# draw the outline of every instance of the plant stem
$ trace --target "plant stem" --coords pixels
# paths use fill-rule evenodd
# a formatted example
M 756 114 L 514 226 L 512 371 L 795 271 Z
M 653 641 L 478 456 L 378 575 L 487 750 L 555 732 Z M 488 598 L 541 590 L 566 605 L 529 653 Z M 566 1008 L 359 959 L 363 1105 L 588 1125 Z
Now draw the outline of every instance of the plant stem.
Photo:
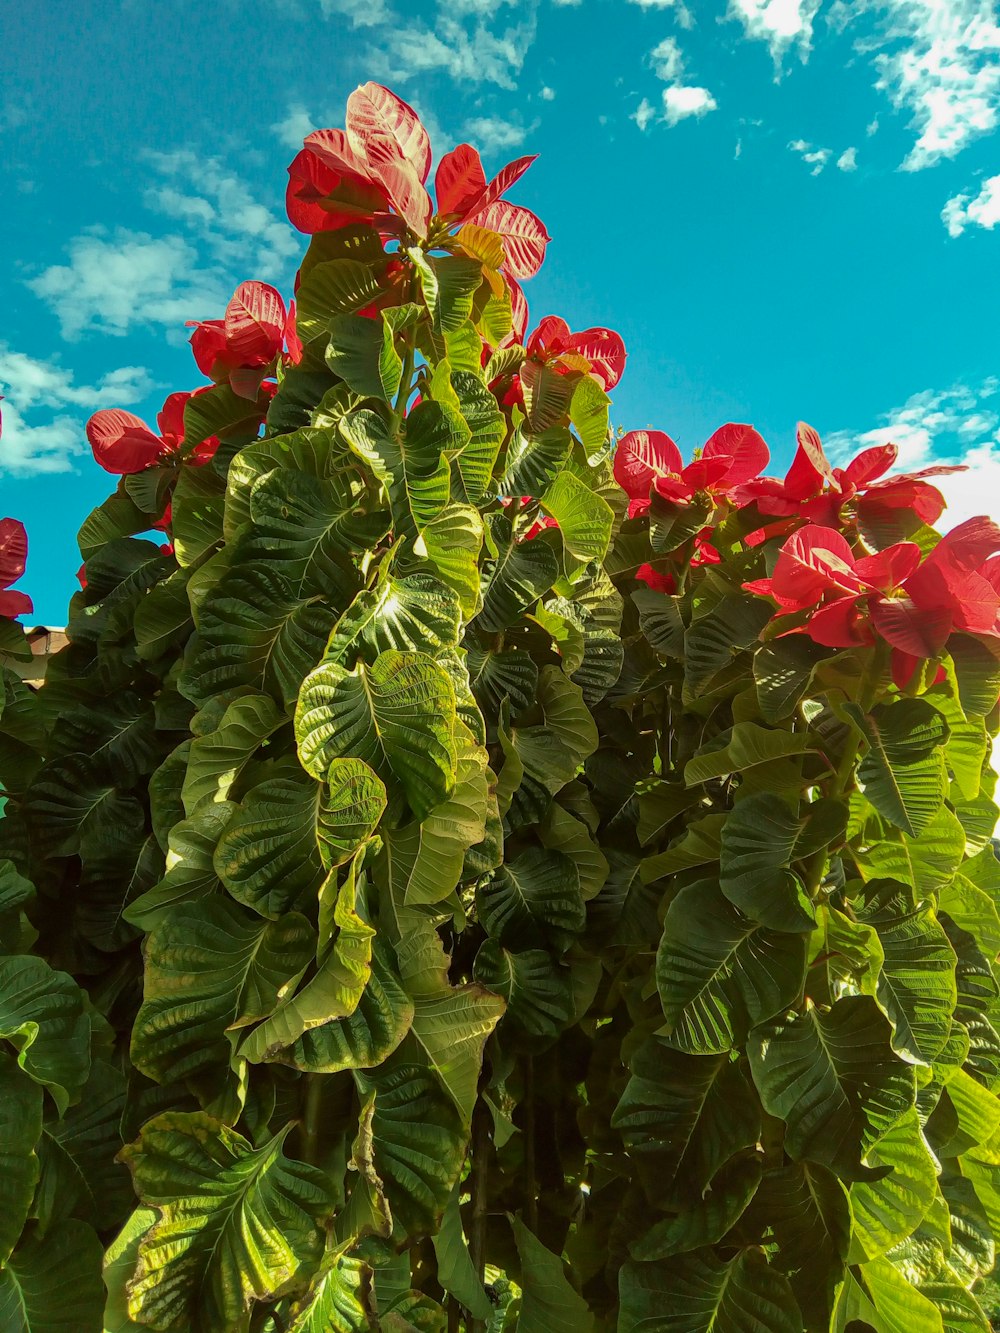
M 310 1165 L 318 1165 L 319 1156 L 322 1103 L 322 1074 L 306 1075 L 307 1083 L 302 1134 L 303 1146 L 303 1160 Z
M 528 1054 L 524 1063 L 524 1121 L 523 1126 L 524 1144 L 525 1200 L 525 1222 L 529 1229 L 537 1236 L 538 1228 L 538 1199 L 536 1156 L 535 1081 L 534 1057 Z
M 470 1255 L 479 1282 L 484 1281 L 486 1258 L 486 1232 L 488 1205 L 488 1196 L 490 1135 L 489 1112 L 481 1096 L 477 1101 L 472 1118 L 472 1139 L 471 1144 L 472 1160 L 470 1176 L 471 1202 Z M 468 1325 L 469 1333 L 485 1333 L 485 1321 L 471 1318 Z

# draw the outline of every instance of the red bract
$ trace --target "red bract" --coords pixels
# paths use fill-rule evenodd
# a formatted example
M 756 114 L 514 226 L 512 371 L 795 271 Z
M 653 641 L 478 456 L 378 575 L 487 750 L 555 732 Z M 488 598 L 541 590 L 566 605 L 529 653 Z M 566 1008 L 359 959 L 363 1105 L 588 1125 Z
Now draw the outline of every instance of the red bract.
M 617 385 L 624 371 L 627 353 L 620 335 L 606 328 L 592 328 L 573 334 L 566 321 L 556 316 L 546 316 L 527 340 L 526 349 L 528 359 L 553 366 L 562 374 L 583 370 L 593 375 L 607 392 Z
M 28 546 L 26 530 L 20 521 L 12 518 L 5 518 L 0 521 L 0 617 L 11 619 L 21 614 L 30 613 L 33 609 L 32 599 L 22 592 L 10 588 L 23 575 L 26 566 Z
M 126 475 L 139 472 L 169 457 L 184 445 L 184 408 L 191 399 L 207 389 L 169 394 L 157 418 L 160 435 L 155 434 L 140 417 L 120 409 L 102 409 L 95 413 L 87 423 L 86 432 L 96 462 L 105 470 L 115 475 Z M 197 465 L 210 461 L 219 445 L 219 440 L 213 436 L 201 442 L 191 454 L 189 461 Z
M 636 580 L 645 583 L 650 589 L 672 595 L 676 590 L 676 580 L 670 573 L 664 574 L 657 571 L 648 563 L 644 563 L 637 568 L 635 575 Z
M 920 660 L 939 656 L 953 630 L 961 630 L 989 637 L 1000 637 L 1000 529 L 988 518 L 973 518 L 949 532 L 921 563 L 919 546 L 910 542 L 900 542 L 874 554 L 857 558 L 840 531 L 812 524 L 793 534 L 782 547 L 772 576 L 742 585 L 749 591 L 774 598 L 782 615 L 812 611 L 801 630 L 823 646 L 844 647 L 874 642 L 874 631 L 902 655 Z
M 800 422 L 797 432 L 797 451 L 784 480 L 761 476 L 739 487 L 734 498 L 740 506 L 755 503 L 762 514 L 780 517 L 799 516 L 824 525 L 837 524 L 843 507 L 852 501 L 862 517 L 877 517 L 880 510 L 911 509 L 924 523 L 933 524 L 946 507 L 941 492 L 924 479 L 965 470 L 961 467 L 939 465 L 881 480 L 899 455 L 896 445 L 877 446 L 864 451 L 843 469 L 833 467 L 826 456 L 816 430 Z
M 629 497 L 629 518 L 647 512 L 654 493 L 667 500 L 686 505 L 699 491 L 720 497 L 729 495 L 759 473 L 769 460 L 769 451 L 761 436 L 750 425 L 729 423 L 716 431 L 706 443 L 699 457 L 685 467 L 678 447 L 668 435 L 659 431 L 632 431 L 623 437 L 616 448 L 613 467 L 615 479 Z
M 270 285 L 256 281 L 240 283 L 228 305 L 223 320 L 191 322 L 195 329 L 190 341 L 196 363 L 204 375 L 217 382 L 229 382 L 234 391 L 242 397 L 255 398 L 260 384 L 282 349 L 288 328 L 289 317 L 280 293 Z M 297 354 L 301 357 L 301 343 Z

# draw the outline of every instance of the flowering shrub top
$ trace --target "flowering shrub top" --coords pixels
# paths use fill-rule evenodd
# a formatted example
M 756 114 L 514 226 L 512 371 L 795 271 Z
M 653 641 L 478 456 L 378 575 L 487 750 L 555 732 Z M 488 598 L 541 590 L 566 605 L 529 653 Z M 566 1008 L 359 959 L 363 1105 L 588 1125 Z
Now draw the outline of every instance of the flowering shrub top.
M 1000 1213 L 1000 875 L 989 841 L 998 816 L 987 746 L 997 728 L 1000 529 L 979 519 L 938 536 L 941 496 L 924 474 L 894 478 L 885 449 L 835 469 L 807 426 L 785 479 L 764 478 L 769 449 L 750 425 L 724 424 L 690 463 L 662 431 L 609 435 L 607 396 L 626 364 L 619 336 L 545 316 L 531 334 L 521 282 L 536 273 L 549 238 L 537 217 L 504 197 L 532 160 L 520 158 L 490 182 L 467 144 L 433 164 L 426 129 L 401 99 L 371 83 L 351 95 L 344 128 L 313 133 L 289 168 L 288 216 L 310 239 L 289 305 L 266 283 L 242 283 L 222 318 L 196 324 L 191 348 L 210 385 L 169 397 L 154 431 L 127 412 L 95 413 L 87 437 L 118 489 L 82 526 L 83 586 L 70 605 L 69 640 L 36 695 L 5 666 L 0 721 L 0 1118 L 3 1143 L 0 1309 L 25 1328 L 228 1330 L 632 1333 L 986 1331 L 973 1289 L 992 1263 Z M 0 525 L 0 582 L 24 569 L 23 529 Z M 24 646 L 10 620 L 0 650 L 10 663 Z

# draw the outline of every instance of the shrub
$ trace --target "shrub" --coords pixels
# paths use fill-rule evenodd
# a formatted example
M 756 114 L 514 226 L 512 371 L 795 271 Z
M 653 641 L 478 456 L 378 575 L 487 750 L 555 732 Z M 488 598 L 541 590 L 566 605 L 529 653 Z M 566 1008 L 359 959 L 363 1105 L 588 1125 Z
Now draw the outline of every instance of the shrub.
M 609 437 L 608 398 L 625 365 L 618 335 L 546 317 L 529 336 L 521 282 L 538 271 L 548 237 L 535 215 L 503 198 L 532 160 L 520 158 L 490 182 L 465 144 L 440 160 L 430 203 L 428 136 L 409 107 L 372 83 L 350 97 L 345 129 L 314 133 L 289 169 L 288 216 L 310 239 L 291 305 L 265 283 L 242 283 L 222 319 L 196 324 L 191 347 L 210 386 L 168 398 L 154 430 L 128 412 L 99 411 L 87 428 L 96 461 L 121 480 L 79 533 L 84 563 L 62 650 L 37 694 L 18 681 L 19 627 L 6 620 L 0 777 L 9 799 L 0 830 L 0 1117 L 5 1118 L 0 1310 L 11 1328 L 203 1330 L 742 1330 L 985 1329 L 972 1289 L 991 1268 L 998 1224 L 1000 892 L 987 738 L 997 730 L 1000 530 L 980 519 L 937 537 L 942 499 L 926 475 L 885 478 L 895 453 L 876 449 L 835 470 L 806 426 L 786 479 L 762 478 L 768 447 L 750 426 L 725 425 L 689 465 L 662 432 Z M 24 568 L 23 530 L 8 519 L 0 529 L 0 579 L 8 589 Z

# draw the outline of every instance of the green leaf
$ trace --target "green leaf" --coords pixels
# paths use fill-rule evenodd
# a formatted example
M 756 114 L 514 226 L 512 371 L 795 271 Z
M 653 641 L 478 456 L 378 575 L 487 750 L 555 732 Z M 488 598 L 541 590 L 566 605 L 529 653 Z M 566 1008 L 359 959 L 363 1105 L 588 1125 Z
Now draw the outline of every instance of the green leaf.
M 608 415 L 610 400 L 596 379 L 586 374 L 575 384 L 570 404 L 570 420 L 589 455 L 597 454 L 604 446 L 608 435 Z
M 704 880 L 680 890 L 667 910 L 656 962 L 656 980 L 666 1021 L 664 1031 L 676 1047 L 692 1054 L 720 1054 L 742 1044 L 751 1028 L 788 1008 L 797 999 L 805 979 L 806 937 L 766 931 L 725 900 L 713 881 Z
M 40 958 L 28 956 L 0 957 L 0 1039 L 10 1042 L 17 1051 L 17 1063 L 29 1078 L 48 1089 L 61 1116 L 79 1098 L 90 1073 L 91 1021 L 85 1008 L 83 993 L 67 973 L 53 970 Z
M 627 1263 L 621 1271 L 619 1285 L 621 1308 L 617 1333 L 743 1333 L 752 1329 L 770 1333 L 802 1333 L 802 1318 L 787 1279 L 768 1264 L 760 1250 L 744 1250 L 728 1262 L 718 1258 L 710 1248 L 685 1254 L 659 1264 Z
M 470 505 L 450 503 L 424 527 L 422 538 L 427 557 L 434 567 L 437 577 L 457 594 L 463 619 L 470 620 L 477 612 L 480 605 L 480 586 L 479 557 L 484 538 L 483 523 L 478 511 Z
M 888 1173 L 876 1179 L 857 1182 L 851 1186 L 850 1195 L 854 1225 L 850 1262 L 861 1263 L 885 1254 L 914 1231 L 929 1209 L 937 1193 L 938 1166 L 925 1141 L 916 1109 L 911 1108 L 868 1149 L 866 1164 L 876 1168 L 889 1168 Z
M 356 880 L 349 876 L 337 895 L 333 923 L 337 931 L 331 944 L 323 953 L 316 973 L 301 990 L 287 998 L 253 1031 L 240 1049 L 240 1056 L 255 1063 L 270 1060 L 279 1051 L 293 1044 L 308 1030 L 351 1015 L 357 1007 L 371 975 L 372 946 L 375 930 L 358 915 L 356 900 Z
M 751 1033 L 747 1049 L 754 1080 L 766 1111 L 786 1122 L 785 1149 L 793 1159 L 811 1161 L 828 1167 L 844 1180 L 866 1180 L 872 1173 L 861 1161 L 880 1138 L 914 1102 L 914 1070 L 897 1059 L 890 1046 L 891 1025 L 869 996 L 844 996 L 826 1013 L 812 1007 L 759 1027 Z
M 137 800 L 119 790 L 116 779 L 107 765 L 82 754 L 75 754 L 45 764 L 30 788 L 26 803 L 28 813 L 44 851 L 51 856 L 70 856 L 79 852 L 83 841 L 96 845 L 108 831 L 126 828 L 138 830 L 143 825 L 143 811 Z
M 893 879 L 910 885 L 922 896 L 932 895 L 950 881 L 962 863 L 966 845 L 965 833 L 954 813 L 944 805 L 917 838 L 910 838 L 903 832 L 864 838 L 864 845 L 851 851 L 864 878 Z
M 381 291 L 379 281 L 371 265 L 352 258 L 332 259 L 312 265 L 303 274 L 296 296 L 296 329 L 304 344 L 329 336 L 331 317 L 337 314 L 353 314 L 373 302 Z
M 435 331 L 439 333 L 456 332 L 472 316 L 473 298 L 482 280 L 482 266 L 479 260 L 449 255 L 435 256 L 426 254 L 418 248 L 412 248 L 407 251 L 417 270 L 425 302 Z
M 507 449 L 501 487 L 502 495 L 513 497 L 525 495 L 540 496 L 561 471 L 568 460 L 573 447 L 573 439 L 568 429 L 559 426 L 534 435 L 522 429 L 515 430 Z
M 273 435 L 253 443 L 237 452 L 229 464 L 224 530 L 227 541 L 233 541 L 250 524 L 253 493 L 262 479 L 276 470 L 302 474 L 320 481 L 334 479 L 340 488 L 343 473 L 350 470 L 350 454 L 338 431 L 331 427 L 296 429 L 287 434 Z
M 288 1333 L 369 1333 L 371 1328 L 368 1304 L 371 1274 L 367 1264 L 346 1254 L 348 1243 L 338 1246 L 327 1255 L 319 1275 L 314 1279 L 309 1297 L 298 1305 Z
M 161 880 L 129 904 L 122 912 L 125 920 L 145 931 L 151 930 L 181 904 L 197 902 L 216 890 L 219 882 L 213 863 L 215 849 L 236 808 L 231 802 L 220 802 L 203 806 L 190 818 L 181 820 L 170 829 L 165 874 Z
M 985 716 L 992 712 L 1000 692 L 1000 658 L 990 643 L 981 638 L 957 632 L 949 637 L 948 650 L 954 664 L 961 706 L 966 714 Z
M 382 652 L 370 668 L 361 662 L 352 673 L 332 664 L 321 665 L 305 680 L 296 711 L 296 733 L 302 765 L 315 777 L 323 780 L 335 758 L 352 757 L 366 762 L 384 781 L 392 772 L 398 778 L 417 817 L 422 818 L 451 795 L 456 781 L 455 704 L 454 688 L 446 672 L 425 653 Z
M 557 521 L 566 554 L 573 559 L 567 562 L 567 574 L 577 565 L 603 560 L 609 547 L 615 514 L 605 499 L 594 491 L 588 481 L 565 469 L 558 474 L 540 498 L 542 509 Z
M 513 860 L 499 867 L 490 880 L 477 888 L 476 900 L 479 917 L 491 937 L 510 948 L 527 948 L 548 938 L 559 950 L 565 950 L 584 927 L 586 916 L 579 875 L 570 858 L 558 852 L 530 846 Z
M 515 541 L 509 520 L 501 514 L 490 514 L 487 519 L 487 541 L 492 558 L 483 567 L 483 605 L 473 624 L 487 634 L 497 634 L 517 623 L 523 613 L 552 588 L 559 576 L 559 566 L 552 548 L 539 540 Z
M 771 617 L 772 607 L 763 600 L 740 593 L 726 596 L 708 613 L 692 622 L 685 634 L 684 679 L 684 703 L 693 702 L 706 692 L 716 676 L 731 665 L 737 652 L 757 646 L 760 633 Z
M 353 1012 L 349 1016 L 306 1030 L 295 1043 L 274 1053 L 272 1060 L 312 1073 L 335 1073 L 351 1069 L 367 1069 L 382 1064 L 399 1046 L 411 1026 L 414 1010 L 413 1002 L 403 989 L 398 978 L 395 958 L 387 944 L 376 937 L 373 943 L 370 977 Z
M 501 812 L 507 812 L 512 825 L 535 824 L 544 818 L 553 797 L 575 777 L 582 764 L 597 749 L 599 737 L 594 720 L 584 701 L 580 687 L 569 681 L 557 666 L 545 666 L 539 673 L 536 697 L 544 718 L 543 723 L 513 728 L 503 747 L 506 757 L 498 788 L 498 800 L 504 793 L 508 805 L 501 800 Z M 511 786 L 507 788 L 509 766 Z
M 18 1240 L 30 1209 L 40 1169 L 35 1149 L 42 1131 L 43 1089 L 21 1070 L 12 1056 L 0 1051 L 0 1264 L 6 1263 Z
M 594 1317 L 589 1311 L 586 1303 L 567 1278 L 562 1259 L 547 1249 L 516 1216 L 511 1221 L 520 1262 L 520 1282 L 522 1294 L 517 1326 L 519 1333 L 593 1333 Z
M 545 848 L 565 854 L 573 863 L 579 876 L 580 890 L 584 903 L 594 899 L 607 881 L 610 871 L 610 864 L 584 823 L 556 802 L 552 802 L 544 823 L 538 833 Z
M 462 614 L 458 595 L 446 584 L 425 571 L 398 578 L 386 575 L 375 587 L 359 594 L 338 621 L 327 647 L 325 661 L 344 665 L 349 655 L 361 649 L 369 659 L 389 649 L 434 654 L 457 645 L 460 637 Z
M 777 723 L 792 715 L 798 703 L 810 685 L 815 667 L 830 654 L 830 650 L 815 644 L 805 634 L 785 635 L 762 645 L 753 657 L 753 675 L 762 716 L 768 723 Z
M 913 698 L 878 706 L 867 715 L 854 704 L 845 704 L 843 708 L 868 742 L 868 750 L 858 767 L 857 774 L 859 787 L 877 811 L 911 837 L 916 837 L 925 831 L 941 808 L 947 790 L 943 747 L 949 736 L 948 723 L 927 700 Z
M 184 408 L 184 447 L 187 454 L 211 436 L 229 437 L 250 435 L 253 439 L 258 435 L 261 420 L 268 404 L 259 397 L 248 399 L 235 393 L 229 384 L 215 384 L 189 398 Z M 186 472 L 200 469 L 185 468 Z
M 453 370 L 450 377 L 450 383 L 456 398 L 456 405 L 471 435 L 456 459 L 458 476 L 465 498 L 470 505 L 479 506 L 494 489 L 493 475 L 500 449 L 507 431 L 505 418 L 498 408 L 496 399 L 479 373 L 466 370 Z
M 297 904 L 307 902 L 318 889 L 324 874 L 318 843 L 318 825 L 322 818 L 323 787 L 304 774 L 297 778 L 272 778 L 250 789 L 221 836 L 213 857 L 216 873 L 236 901 L 274 920 Z
M 538 682 L 538 668 L 527 653 L 514 649 L 499 651 L 469 647 L 466 659 L 471 687 L 479 705 L 488 716 L 498 716 L 503 701 L 508 699 L 511 713 L 515 716 L 533 703 Z
M 108 1294 L 105 1308 L 103 1330 L 107 1333 L 141 1333 L 142 1327 L 129 1318 L 127 1287 L 134 1271 L 142 1238 L 156 1220 L 157 1215 L 154 1209 L 141 1207 L 134 1210 L 104 1255 L 104 1281 Z
M 102 1247 L 93 1230 L 80 1221 L 70 1220 L 60 1223 L 44 1236 L 35 1233 L 26 1237 L 0 1274 L 0 1327 L 8 1333 L 79 1333 L 100 1328 L 104 1299 L 101 1271 Z
M 489 1321 L 493 1314 L 493 1306 L 471 1260 L 464 1233 L 459 1205 L 459 1191 L 456 1187 L 445 1209 L 439 1229 L 432 1238 L 437 1264 L 437 1277 L 444 1290 L 454 1297 L 473 1318 Z
M 748 915 L 773 929 L 790 931 L 813 928 L 816 913 L 806 895 L 800 876 L 790 869 L 793 861 L 822 853 L 829 845 L 843 841 L 847 816 L 846 807 L 837 801 L 820 800 L 794 811 L 779 796 L 764 792 L 741 799 L 726 818 L 722 833 L 721 887 L 727 898 Z
M 211 1096 L 225 1083 L 237 1035 L 230 1031 L 265 1017 L 274 1009 L 285 986 L 301 974 L 313 952 L 314 935 L 305 918 L 292 912 L 273 922 L 252 914 L 223 896 L 216 896 L 200 902 L 178 906 L 154 928 L 147 942 L 143 1003 L 132 1027 L 131 1059 L 146 1075 L 163 1084 L 182 1080 L 202 1087 Z
M 226 484 L 225 479 L 210 466 L 183 468 L 171 496 L 171 531 L 176 559 L 181 568 L 189 568 L 196 563 L 222 539 Z
M 317 1169 L 285 1157 L 281 1149 L 287 1130 L 256 1149 L 235 1131 L 206 1115 L 166 1112 L 146 1124 L 138 1141 L 123 1150 L 140 1199 L 159 1208 L 161 1216 L 140 1244 L 138 1268 L 130 1288 L 129 1313 L 134 1320 L 164 1330 L 189 1330 L 200 1333 L 245 1326 L 245 1316 L 254 1301 L 268 1299 L 320 1261 L 323 1245 L 322 1223 L 331 1215 L 335 1203 L 326 1177 Z
M 370 318 L 356 314 L 336 314 L 329 318 L 330 340 L 325 352 L 326 365 L 344 380 L 353 391 L 363 397 L 374 397 L 390 403 L 400 388 L 402 372 L 402 361 L 395 347 L 395 332 L 413 324 L 419 313 L 418 307 L 408 305 L 397 307 L 391 319 L 385 318 L 390 312 L 383 312 L 381 318 Z
M 429 1069 L 396 1059 L 376 1072 L 355 1074 L 363 1097 L 359 1133 L 354 1148 L 354 1160 L 360 1172 L 374 1171 L 387 1196 L 393 1218 L 410 1233 L 434 1232 L 458 1178 L 465 1157 L 467 1137 L 458 1112 Z
M 217 695 L 242 686 L 274 695 L 289 704 L 296 697 L 305 675 L 320 658 L 337 617 L 336 609 L 317 599 L 301 599 L 279 567 L 258 561 L 251 565 L 238 565 L 221 576 L 208 593 L 199 612 L 199 633 L 187 658 L 181 680 L 182 693 L 200 705 Z
M 942 1050 L 948 1038 L 957 997 L 955 977 L 956 955 L 931 906 L 924 902 L 915 904 L 911 891 L 894 881 L 874 880 L 865 885 L 865 903 L 857 906 L 857 918 L 877 931 L 884 957 L 876 995 L 893 1026 L 892 1045 L 903 1057 L 918 1063 L 930 1063 Z
M 618 1130 L 637 1168 L 637 1178 L 659 1205 L 671 1201 L 685 1207 L 702 1194 L 714 1176 L 734 1154 L 757 1143 L 761 1130 L 760 1107 L 738 1064 L 730 1062 L 728 1056 L 692 1056 L 673 1049 L 662 1037 L 650 1036 L 637 1047 L 630 1059 L 631 1076 L 612 1117 L 612 1127 Z
M 674 1216 L 655 1223 L 643 1236 L 630 1247 L 632 1258 L 642 1262 L 658 1261 L 720 1242 L 743 1215 L 754 1196 L 762 1177 L 761 1159 L 757 1156 L 736 1156 L 714 1177 L 704 1198 L 695 1199 L 690 1206 Z
M 228 705 L 217 727 L 205 735 L 196 736 L 191 743 L 182 791 L 185 814 L 190 818 L 204 805 L 226 801 L 232 786 L 264 741 L 270 737 L 286 719 L 269 695 L 249 694 L 235 699 Z
M 386 487 L 395 525 L 398 531 L 414 540 L 442 511 L 450 499 L 450 478 L 449 457 L 459 451 L 468 440 L 468 429 L 457 413 L 428 400 L 415 407 L 397 431 L 378 413 L 366 409 L 354 412 L 341 421 L 341 431 L 354 452 L 370 466 L 375 475 Z
M 706 747 L 684 766 L 685 785 L 691 786 L 736 773 L 790 756 L 798 756 L 810 749 L 806 733 L 768 729 L 751 722 L 737 722 L 728 734 L 711 748 Z
M 857 1320 L 876 1328 L 881 1333 L 945 1333 L 941 1315 L 933 1303 L 912 1285 L 900 1271 L 885 1257 L 860 1266 L 857 1275 L 848 1275 L 838 1306 L 836 1328 L 851 1327 L 851 1320 Z
M 525 360 L 520 371 L 520 379 L 527 422 L 533 434 L 540 434 L 563 422 L 568 412 L 572 396 L 573 378 L 562 374 L 556 368 L 534 360 Z
M 534 1049 L 549 1045 L 571 1022 L 573 1015 L 572 975 L 569 968 L 559 963 L 546 950 L 532 949 L 514 953 L 488 939 L 479 949 L 474 963 L 474 977 L 487 988 L 503 998 L 507 1008 L 502 1020 L 502 1030 Z

